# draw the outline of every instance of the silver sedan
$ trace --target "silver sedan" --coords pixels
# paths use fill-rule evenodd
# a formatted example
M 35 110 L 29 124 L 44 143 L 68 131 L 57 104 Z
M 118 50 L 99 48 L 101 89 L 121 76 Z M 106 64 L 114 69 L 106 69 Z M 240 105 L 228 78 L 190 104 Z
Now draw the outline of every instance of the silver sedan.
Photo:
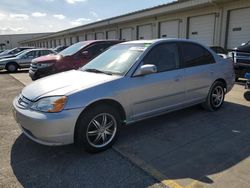
M 34 82 L 23 89 L 20 95 L 13 100 L 13 114 L 18 124 L 25 135 L 36 142 L 47 145 L 61 145 L 75 143 L 90 152 L 99 152 L 108 148 L 116 141 L 121 126 L 129 124 L 148 118 L 201 103 L 207 110 L 214 111 L 220 109 L 223 104 L 225 94 L 230 91 L 234 84 L 234 77 L 233 64 L 231 60 L 223 59 L 208 48 L 198 43 L 183 39 L 160 39 L 156 40 L 126 42 L 114 46 L 94 59 L 79 70 L 74 70 L 53 75 Z
M 25 68 L 29 68 L 32 60 L 38 57 L 47 55 L 52 54 L 56 54 L 57 52 L 47 49 L 28 49 L 30 50 L 26 50 L 22 51 L 15 56 L 13 57 L 8 58 L 4 58 L 0 60 L 0 70 L 3 69 L 5 69 L 10 72 L 15 72 L 19 69 Z

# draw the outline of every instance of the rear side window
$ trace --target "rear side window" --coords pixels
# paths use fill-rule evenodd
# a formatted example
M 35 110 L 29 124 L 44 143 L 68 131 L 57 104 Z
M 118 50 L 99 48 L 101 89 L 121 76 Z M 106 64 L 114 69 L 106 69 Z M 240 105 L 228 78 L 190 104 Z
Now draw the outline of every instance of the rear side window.
M 44 56 L 52 53 L 52 52 L 47 50 L 44 50 L 40 51 L 39 57 L 40 56 Z
M 172 70 L 179 68 L 179 59 L 178 46 L 174 43 L 167 43 L 163 44 L 160 44 L 154 47 L 146 56 L 143 61 L 143 64 L 152 64 L 156 66 L 157 68 L 157 72 L 162 72 Z
M 181 67 L 185 67 L 183 68 L 190 67 L 204 65 L 213 63 L 215 62 L 213 57 L 208 50 L 199 45 L 190 43 L 180 43 L 180 48 L 182 59 Z

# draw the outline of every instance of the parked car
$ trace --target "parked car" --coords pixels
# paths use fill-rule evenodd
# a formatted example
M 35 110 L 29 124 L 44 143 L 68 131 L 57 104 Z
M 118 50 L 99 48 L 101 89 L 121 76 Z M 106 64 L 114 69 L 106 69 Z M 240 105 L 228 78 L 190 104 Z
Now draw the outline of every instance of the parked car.
M 234 49 L 230 54 L 234 61 L 234 67 L 236 76 L 236 80 L 238 80 L 238 78 L 244 78 L 245 74 L 249 72 L 250 72 L 250 41 L 246 43 L 244 43 L 240 46 Z
M 101 41 L 97 40 L 99 41 L 91 41 L 79 42 L 67 48 L 56 55 L 41 57 L 33 60 L 29 71 L 29 74 L 32 80 L 34 80 L 53 74 L 73 69 L 77 69 L 81 67 L 87 63 L 92 59 L 111 46 L 121 42 L 122 41 L 110 40 Z
M 56 52 L 52 50 L 44 49 L 30 49 L 32 50 L 27 50 L 20 52 L 20 54 L 15 57 L 3 59 L 0 60 L 0 70 L 3 69 L 5 69 L 10 72 L 15 72 L 19 69 L 25 68 L 29 68 L 32 60 L 35 58 L 42 56 L 44 56 L 50 54 L 55 54 Z
M 14 57 L 18 54 L 24 50 L 31 49 L 33 49 L 33 47 L 17 47 L 19 48 L 14 48 L 10 50 L 7 50 L 1 53 L 0 55 L 0 59 L 8 58 L 13 57 Z
M 5 51 L 6 50 L 0 50 L 0 54 Z
M 228 51 L 227 50 L 220 46 L 210 46 L 210 47 L 215 53 L 220 54 L 228 55 Z
M 54 51 L 58 52 L 58 53 L 67 48 L 69 47 L 67 46 L 58 46 L 52 50 L 54 50 Z
M 234 84 L 234 76 L 233 63 L 226 59 L 221 58 L 210 49 L 196 42 L 182 39 L 160 39 L 145 41 L 134 41 L 117 44 L 98 56 L 79 70 L 73 70 L 47 77 L 32 83 L 24 88 L 19 96 L 14 99 L 13 103 L 14 109 L 13 114 L 21 129 L 26 136 L 38 143 L 48 145 L 61 145 L 75 143 L 91 152 L 99 152 L 108 148 L 117 140 L 121 125 L 128 124 L 165 113 L 201 103 L 207 109 L 211 111 L 219 110 L 223 104 L 225 94 L 230 91 Z
M 216 53 L 223 58 L 225 58 L 225 59 L 229 57 L 228 55 L 228 51 L 222 47 L 220 46 L 210 46 L 211 49 Z

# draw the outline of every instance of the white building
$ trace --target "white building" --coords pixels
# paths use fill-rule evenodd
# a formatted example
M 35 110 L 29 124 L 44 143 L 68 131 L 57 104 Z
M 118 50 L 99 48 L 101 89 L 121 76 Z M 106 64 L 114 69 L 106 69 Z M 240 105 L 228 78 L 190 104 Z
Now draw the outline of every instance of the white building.
M 50 35 L 29 40 L 22 41 L 20 44 L 25 45 L 44 47 L 54 47 L 58 45 L 70 45 L 78 41 L 98 39 L 115 39 L 126 40 L 149 39 L 168 37 L 171 38 L 187 38 L 196 40 L 207 45 L 218 45 L 230 49 L 250 40 L 250 0 L 180 0 L 171 3 L 119 16 L 93 23 L 65 30 L 51 34 Z
M 14 48 L 19 46 L 19 42 L 24 40 L 28 40 L 43 36 L 50 34 L 52 33 L 33 33 L 31 34 L 14 34 L 4 35 L 0 35 L 0 50 L 3 49 L 9 49 Z

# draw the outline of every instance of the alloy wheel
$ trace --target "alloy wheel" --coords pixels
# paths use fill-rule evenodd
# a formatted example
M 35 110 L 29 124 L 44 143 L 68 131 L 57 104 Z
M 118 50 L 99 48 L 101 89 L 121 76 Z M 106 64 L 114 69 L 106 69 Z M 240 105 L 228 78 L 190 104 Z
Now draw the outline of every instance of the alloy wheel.
M 215 87 L 212 93 L 212 97 L 211 101 L 213 106 L 217 108 L 218 107 L 223 103 L 224 95 L 224 91 L 223 87 L 218 85 L 218 86 Z
M 87 129 L 86 134 L 87 139 L 90 145 L 97 148 L 104 147 L 110 143 L 113 139 L 116 133 L 117 129 L 117 123 L 115 118 L 110 114 L 106 113 L 101 113 L 103 114 L 99 114 L 92 119 L 88 125 Z

